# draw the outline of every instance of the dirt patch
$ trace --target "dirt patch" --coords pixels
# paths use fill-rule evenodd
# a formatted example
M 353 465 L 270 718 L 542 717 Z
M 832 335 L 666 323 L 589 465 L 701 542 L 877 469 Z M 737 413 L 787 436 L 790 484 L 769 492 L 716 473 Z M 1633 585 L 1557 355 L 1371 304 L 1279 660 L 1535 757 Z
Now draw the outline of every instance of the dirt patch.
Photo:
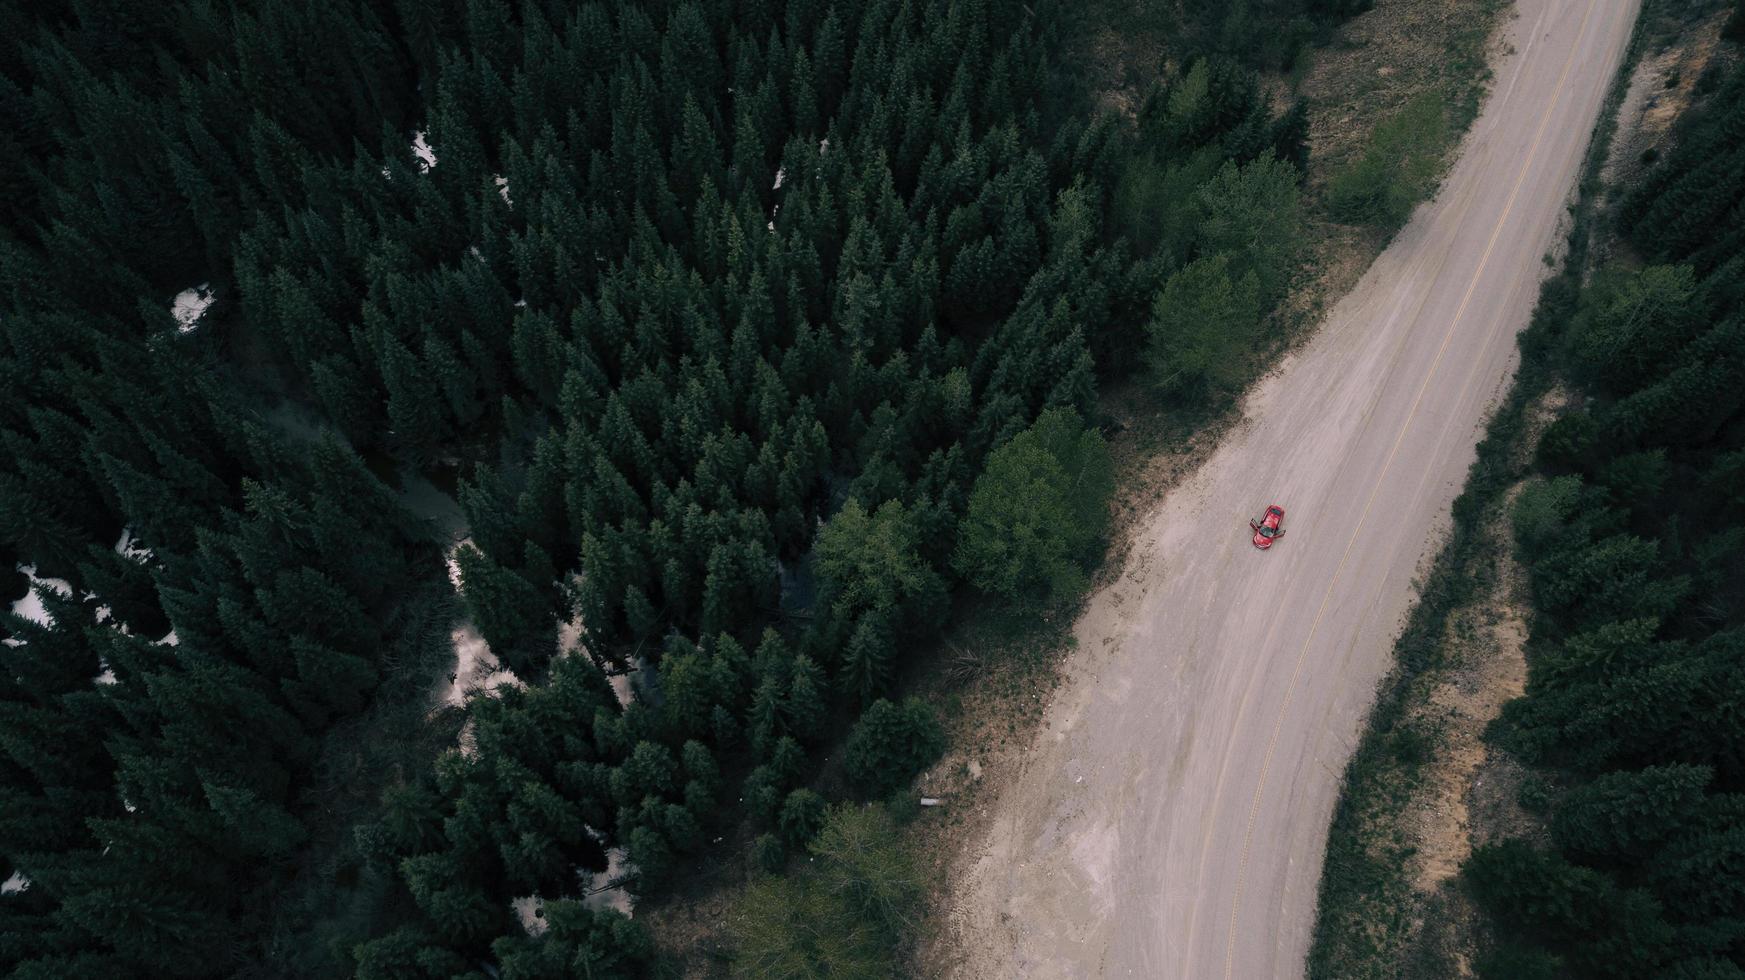
M 1526 571 L 1511 553 L 1506 515 L 1521 485 L 1509 490 L 1484 534 L 1495 550 L 1491 588 L 1485 596 L 1450 615 L 1444 642 L 1452 666 L 1435 681 L 1427 700 L 1414 712 L 1415 720 L 1436 730 L 1439 740 L 1431 760 L 1422 768 L 1416 797 L 1404 813 L 1406 838 L 1413 854 L 1412 887 L 1420 893 L 1431 893 L 1456 875 L 1473 848 L 1468 791 L 1490 756 L 1483 735 L 1486 726 L 1500 714 L 1503 704 L 1524 693 L 1527 675 L 1525 645 L 1529 633 Z
M 1632 76 L 1616 118 L 1617 128 L 1606 162 L 1601 171 L 1601 181 L 1610 186 L 1629 186 L 1637 181 L 1648 163 L 1664 149 L 1674 122 L 1697 96 L 1696 86 L 1720 47 L 1720 32 L 1730 12 L 1722 9 L 1677 42 L 1641 59 Z
M 1718 56 L 1725 57 L 1719 34 L 1731 11 L 1722 8 L 1657 51 L 1643 55 L 1636 66 L 1618 110 L 1611 145 L 1599 176 L 1604 189 L 1603 206 L 1611 205 L 1670 149 L 1672 124 L 1699 96 L 1699 83 Z M 1596 258 L 1606 258 L 1621 245 L 1612 235 L 1600 235 L 1596 243 Z

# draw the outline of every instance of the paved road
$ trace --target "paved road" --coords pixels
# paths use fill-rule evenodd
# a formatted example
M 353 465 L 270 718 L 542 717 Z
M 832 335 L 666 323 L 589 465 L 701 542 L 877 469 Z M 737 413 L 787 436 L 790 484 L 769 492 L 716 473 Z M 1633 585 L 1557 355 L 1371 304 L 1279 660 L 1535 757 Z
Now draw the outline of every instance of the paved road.
M 1078 626 L 1079 649 L 1019 777 L 1000 795 L 986 838 L 960 860 L 945 941 L 950 976 L 976 980 L 1013 977 L 1267 978 L 1300 976 L 1308 946 L 1326 833 L 1341 774 L 1410 603 L 1413 576 L 1442 535 L 1488 408 L 1498 402 L 1514 366 L 1514 336 L 1528 319 L 1605 91 L 1622 58 L 1637 0 L 1520 0 L 1491 95 L 1437 201 L 1422 209 L 1305 347 L 1249 397 L 1246 422 L 1151 516 L 1120 581 L 1098 594 Z M 1250 547 L 1245 520 L 1274 500 L 1286 507 L 1288 535 L 1268 554 Z

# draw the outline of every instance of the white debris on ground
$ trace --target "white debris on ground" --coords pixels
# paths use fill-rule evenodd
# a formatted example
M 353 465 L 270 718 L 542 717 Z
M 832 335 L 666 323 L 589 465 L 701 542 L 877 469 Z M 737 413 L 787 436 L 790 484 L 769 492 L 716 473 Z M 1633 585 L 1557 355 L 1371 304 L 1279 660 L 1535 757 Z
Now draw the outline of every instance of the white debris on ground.
M 613 883 L 626 879 L 635 873 L 635 868 L 628 860 L 625 848 L 613 847 L 606 850 L 608 865 L 604 871 L 590 874 L 585 872 L 581 873 L 584 894 L 583 905 L 591 910 L 612 909 L 628 917 L 633 915 L 632 897 L 624 887 Z M 603 842 L 603 837 L 590 826 L 586 831 L 597 840 Z
M 32 588 L 27 595 L 11 604 L 11 612 L 46 627 L 54 625 L 52 619 L 47 612 L 37 591 L 37 586 L 46 586 L 63 595 L 70 596 L 74 593 L 69 582 L 63 579 L 38 577 L 35 565 L 17 564 L 15 569 L 29 578 Z
M 499 175 L 494 175 L 494 181 L 499 193 L 507 206 L 514 207 L 510 195 L 507 177 Z
M 186 334 L 196 329 L 202 316 L 214 301 L 215 297 L 208 283 L 201 283 L 177 294 L 172 301 L 170 312 L 178 324 L 178 333 Z
M 421 172 L 427 172 L 435 166 L 437 161 L 436 155 L 426 141 L 424 130 L 415 131 L 411 147 L 413 154 L 419 162 Z
M 14 871 L 12 875 L 0 884 L 0 895 L 10 895 L 22 893 L 30 887 L 30 879 L 24 876 L 22 872 Z
M 608 681 L 621 707 L 627 707 L 633 698 L 633 693 L 631 689 L 631 681 L 629 672 L 609 675 Z
M 124 527 L 118 540 L 113 549 L 116 554 L 134 561 L 143 563 L 153 558 L 153 552 L 148 548 L 138 544 L 130 527 Z
M 502 684 L 522 685 L 513 672 L 503 667 L 475 626 L 467 619 L 456 624 L 450 637 L 456 653 L 456 666 L 445 682 L 439 686 L 439 704 L 462 706 L 468 690 L 493 688 Z M 468 536 L 456 543 L 445 556 L 449 578 L 458 595 L 461 587 L 461 578 L 457 555 L 459 548 L 472 543 Z
M 547 931 L 549 924 L 543 917 L 544 899 L 536 894 L 513 899 L 511 906 L 527 935 L 536 937 Z
M 558 633 L 557 658 L 583 651 L 582 643 L 585 631 L 581 615 L 572 600 L 570 618 L 560 623 Z M 567 596 L 574 597 L 581 587 L 582 578 L 579 573 L 572 573 L 568 581 Z

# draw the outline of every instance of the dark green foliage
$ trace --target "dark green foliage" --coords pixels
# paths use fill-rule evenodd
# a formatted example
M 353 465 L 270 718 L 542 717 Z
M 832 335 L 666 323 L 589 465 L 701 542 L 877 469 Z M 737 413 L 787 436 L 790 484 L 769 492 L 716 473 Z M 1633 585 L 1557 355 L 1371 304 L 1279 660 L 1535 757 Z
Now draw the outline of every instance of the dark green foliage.
M 492 946 L 503 980 L 565 980 L 576 976 L 593 977 L 603 980 L 634 980 L 654 975 L 649 966 L 654 954 L 652 941 L 644 927 L 613 910 L 592 911 L 576 901 L 562 900 L 545 903 L 540 911 L 546 927 L 539 936 L 509 936 L 496 940 Z
M 823 825 L 827 805 L 824 799 L 812 790 L 802 788 L 792 791 L 784 801 L 778 820 L 782 836 L 792 846 L 803 846 L 812 839 Z
M 873 702 L 850 733 L 845 752 L 845 763 L 850 780 L 868 797 L 882 797 L 905 785 L 924 768 L 938 759 L 944 748 L 944 735 L 933 709 L 917 699 L 911 698 L 898 705 L 883 699 Z
M 813 858 L 804 871 L 793 876 L 760 879 L 740 896 L 729 918 L 737 945 L 734 976 L 788 980 L 847 978 L 871 980 L 892 975 L 897 939 L 915 912 L 922 894 L 921 881 L 887 814 L 879 807 L 840 806 L 830 810 L 822 828 L 808 848 Z
M 1084 588 L 1086 567 L 1094 557 L 1108 520 L 1107 506 L 1114 487 L 1109 454 L 1100 434 L 1086 428 L 1071 409 L 1050 409 L 1029 428 L 995 450 L 972 490 L 953 564 L 959 573 L 982 590 L 1016 600 L 1035 593 L 1053 597 L 1072 597 Z
M 1244 350 L 1257 339 L 1263 312 L 1260 279 L 1252 272 L 1233 273 L 1230 255 L 1220 254 L 1197 259 L 1171 276 L 1157 296 L 1146 328 L 1149 340 L 1145 353 L 1153 384 L 1165 395 L 1183 394 L 1195 397 L 1227 392 L 1244 373 Z
M 1554 854 L 1538 851 L 1516 840 L 1477 849 L 1464 867 L 1464 876 L 1480 901 L 1512 929 L 1537 932 L 1567 945 L 1568 956 L 1593 976 L 1638 977 L 1651 974 L 1653 965 L 1663 960 L 1675 942 L 1674 929 L 1664 920 L 1659 903 L 1645 890 L 1619 888 L 1601 873 L 1571 864 Z
M 1546 429 L 1537 462 L 1554 476 L 1524 486 L 1511 513 L 1518 552 L 1530 563 L 1536 619 L 1526 696 L 1507 705 L 1492 733 L 1528 763 L 1554 769 L 1563 792 L 1547 795 L 1551 851 L 1510 840 L 1478 850 L 1465 869 L 1476 896 L 1509 940 L 1482 970 L 1485 976 L 1729 977 L 1742 975 L 1738 939 L 1745 916 L 1745 795 L 1745 731 L 1736 708 L 1745 692 L 1745 655 L 1738 548 L 1745 531 L 1737 505 L 1741 428 L 1739 328 L 1745 309 L 1729 211 L 1741 190 L 1734 161 L 1739 142 L 1737 95 L 1744 74 L 1736 66 L 1715 97 L 1681 121 L 1675 153 L 1631 191 L 1620 210 L 1639 246 L 1662 265 L 1602 270 L 1578 297 L 1560 343 L 1542 348 L 1577 387 L 1583 404 Z
M 1275 22 L 1285 27 L 1262 60 L 1280 63 L 1342 6 L 1296 1 L 1192 14 L 1209 32 L 1138 120 L 1087 112 L 1050 67 L 1071 23 L 1058 3 L 801 3 L 216 2 L 151 17 L 114 3 L 23 5 L 1 16 L 0 101 L 0 563 L 22 595 L 17 562 L 70 582 L 78 599 L 44 596 L 53 626 L 10 622 L 0 697 L 0 858 L 34 882 L 0 962 L 20 974 L 453 976 L 491 966 L 506 976 L 643 975 L 650 955 L 638 931 L 572 903 L 622 847 L 644 892 L 681 872 L 742 811 L 798 842 L 817 833 L 822 800 L 802 788 L 839 712 L 878 699 L 945 620 L 957 541 L 1030 522 L 1037 547 L 1005 558 L 999 590 L 1076 589 L 1100 536 L 1108 469 L 1095 436 L 1054 420 L 1091 416 L 1100 380 L 1139 361 L 1140 321 L 1166 281 L 1175 283 L 1153 345 L 1193 367 L 1175 394 L 1218 389 L 1208 352 L 1246 343 L 1291 273 L 1305 110 L 1276 112 L 1239 56 Z M 430 713 L 430 692 L 454 614 L 433 536 L 461 522 L 472 542 L 456 554 L 464 613 L 518 681 Z M 1054 488 L 1045 514 L 971 505 L 996 446 L 1013 481 Z M 421 527 L 388 485 L 454 487 L 464 520 Z M 939 751 L 937 723 L 901 708 L 905 778 Z M 1165 202 L 1154 220 L 1114 216 L 1118 168 L 1141 158 L 1166 180 L 1123 180 L 1122 195 Z M 1233 289 L 1201 302 L 1179 276 L 1215 260 Z M 549 932 L 523 938 L 510 900 L 547 898 Z M 192 325 L 165 309 L 195 283 L 216 300 Z M 601 670 L 633 668 L 637 698 L 622 709 Z M 877 964 L 897 920 L 856 897 L 848 908 L 878 920 Z M 1630 416 L 1649 429 L 1686 409 L 1668 400 Z M 150 555 L 111 550 L 124 528 Z

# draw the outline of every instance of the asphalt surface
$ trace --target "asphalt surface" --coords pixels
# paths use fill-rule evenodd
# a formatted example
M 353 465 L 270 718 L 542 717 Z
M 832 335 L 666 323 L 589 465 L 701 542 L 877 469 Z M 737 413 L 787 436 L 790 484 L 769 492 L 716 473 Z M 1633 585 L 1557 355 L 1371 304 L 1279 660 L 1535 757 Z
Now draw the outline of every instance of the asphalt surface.
M 1077 626 L 1078 651 L 1019 774 L 998 796 L 986 835 L 958 860 L 943 940 L 948 975 L 960 978 L 1054 977 L 1261 978 L 1301 976 L 1309 944 L 1326 834 L 1342 773 L 1410 605 L 1414 575 L 1441 541 L 1488 411 L 1501 398 L 1515 363 L 1514 337 L 1530 317 L 1606 89 L 1624 54 L 1637 0 L 1519 0 L 1489 97 L 1436 201 L 1422 208 L 1307 344 L 1250 394 L 1243 421 L 1202 468 L 1151 513 L 1120 580 L 1098 594 Z M 1247 522 L 1272 502 L 1285 507 L 1287 535 L 1265 554 L 1252 547 Z

